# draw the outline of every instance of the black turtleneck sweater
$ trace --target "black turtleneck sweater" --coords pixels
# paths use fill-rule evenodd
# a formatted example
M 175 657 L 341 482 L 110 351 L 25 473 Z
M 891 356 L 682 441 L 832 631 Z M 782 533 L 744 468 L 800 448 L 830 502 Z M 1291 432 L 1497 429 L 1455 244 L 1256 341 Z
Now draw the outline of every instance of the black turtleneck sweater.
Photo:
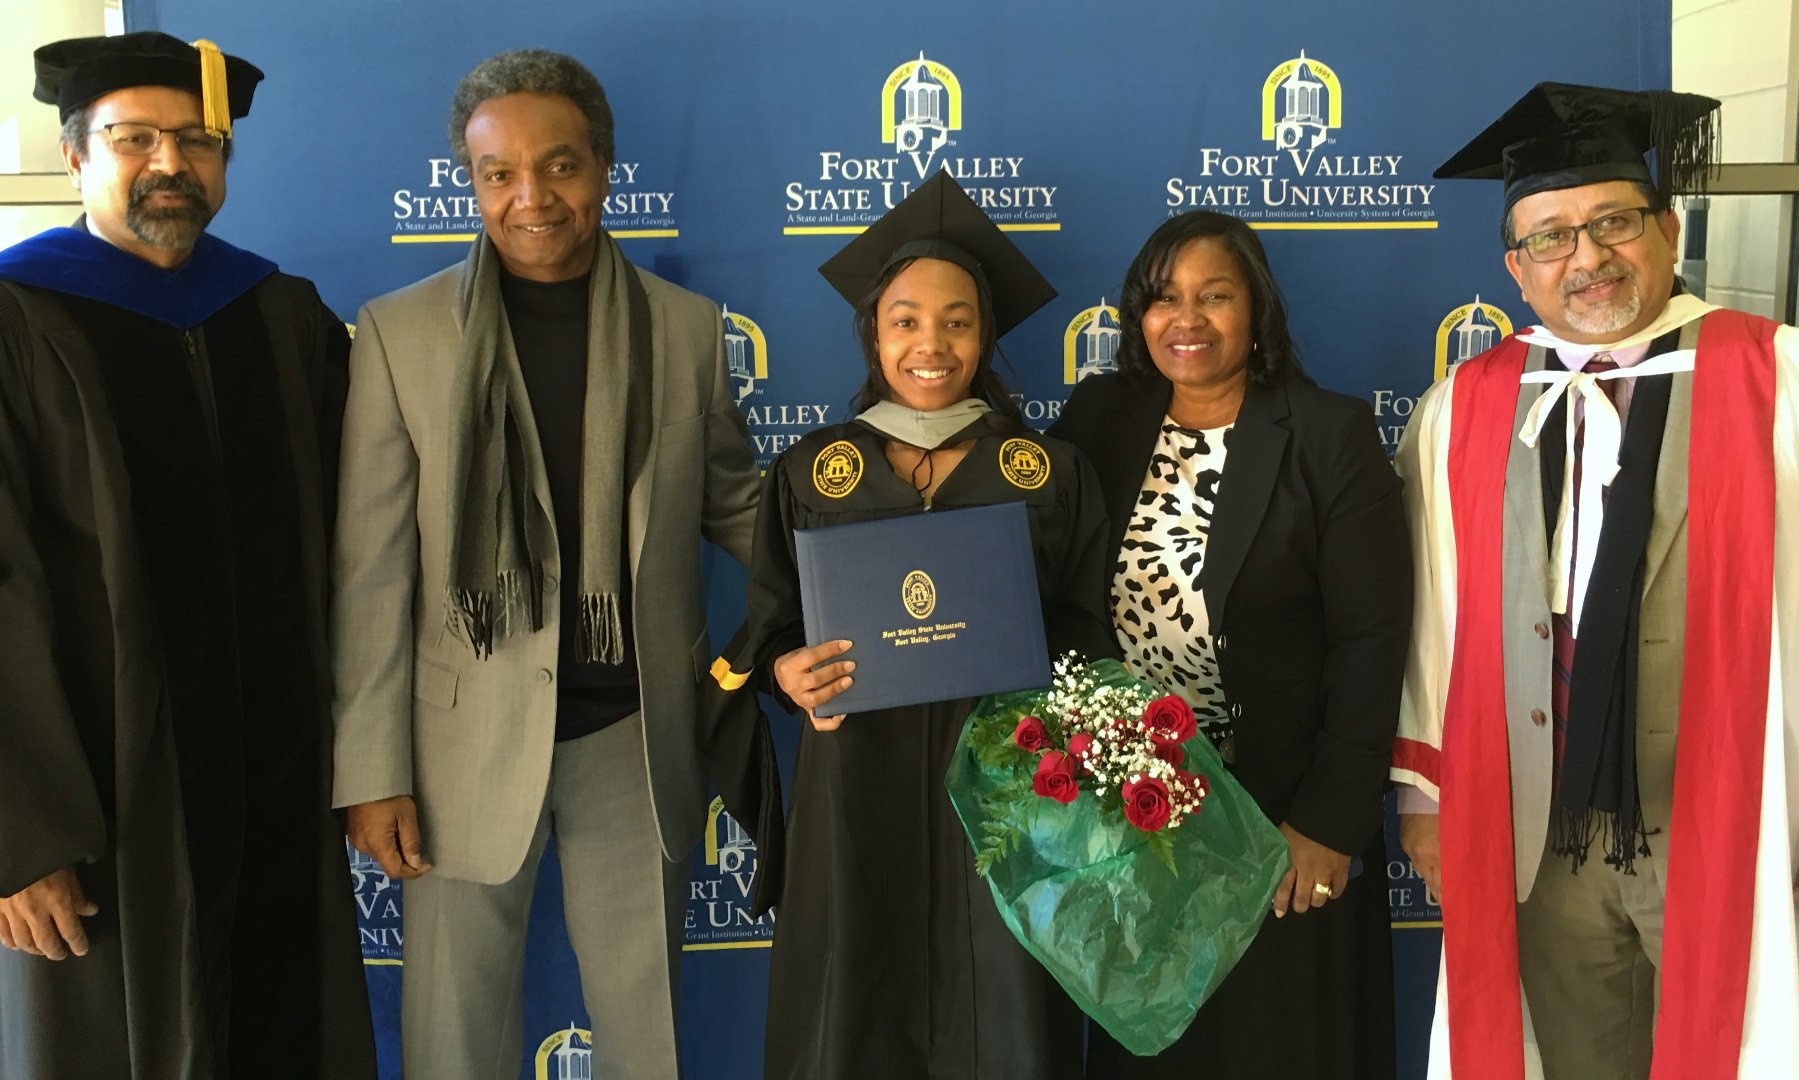
M 517 277 L 500 270 L 502 296 L 526 387 L 547 473 L 560 556 L 560 601 L 559 684 L 556 740 L 563 741 L 588 735 L 637 711 L 640 703 L 628 572 L 621 577 L 620 600 L 624 640 L 623 661 L 617 665 L 581 661 L 576 650 L 581 524 L 583 423 L 586 396 L 590 276 L 547 284 Z M 623 515 L 614 527 L 625 533 Z M 604 467 L 620 469 L 623 462 L 611 462 Z M 621 539 L 621 553 L 629 549 Z

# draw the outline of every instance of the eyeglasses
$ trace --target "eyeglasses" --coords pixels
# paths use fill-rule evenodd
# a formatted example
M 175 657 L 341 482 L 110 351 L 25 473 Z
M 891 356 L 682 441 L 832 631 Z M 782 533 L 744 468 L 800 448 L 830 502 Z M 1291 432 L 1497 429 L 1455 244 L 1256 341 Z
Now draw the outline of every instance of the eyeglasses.
M 123 156 L 144 157 L 153 154 L 159 146 L 164 135 L 173 135 L 176 147 L 184 157 L 203 160 L 218 158 L 224 149 L 225 137 L 200 126 L 193 126 L 176 129 L 162 129 L 150 124 L 122 122 L 91 129 L 89 134 L 104 134 L 115 152 Z
M 1599 246 L 1611 247 L 1637 239 L 1643 234 L 1647 217 L 1656 212 L 1647 206 L 1613 211 L 1580 225 L 1552 228 L 1523 237 L 1513 245 L 1514 249 L 1522 249 L 1534 262 L 1545 263 L 1563 260 L 1573 255 L 1577 248 L 1579 232 L 1584 231 Z

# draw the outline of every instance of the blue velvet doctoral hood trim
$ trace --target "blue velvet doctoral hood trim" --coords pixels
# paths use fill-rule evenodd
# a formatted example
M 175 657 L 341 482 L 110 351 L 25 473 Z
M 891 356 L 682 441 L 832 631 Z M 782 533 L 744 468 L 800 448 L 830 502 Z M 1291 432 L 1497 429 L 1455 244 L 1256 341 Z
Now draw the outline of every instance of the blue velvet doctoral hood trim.
M 278 270 L 277 264 L 204 233 L 187 261 L 176 270 L 165 270 L 120 249 L 82 229 L 61 227 L 45 231 L 0 252 L 0 278 L 110 304 L 181 330 L 197 326 Z

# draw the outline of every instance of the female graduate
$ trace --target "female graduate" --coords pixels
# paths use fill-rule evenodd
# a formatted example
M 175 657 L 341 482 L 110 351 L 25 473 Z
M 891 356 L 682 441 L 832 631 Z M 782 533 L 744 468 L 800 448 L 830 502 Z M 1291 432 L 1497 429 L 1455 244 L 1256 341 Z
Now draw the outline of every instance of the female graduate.
M 1081 1076 L 1082 1016 L 1049 976 L 1015 941 L 1001 920 L 946 793 L 943 776 L 973 699 L 840 715 L 830 702 L 856 679 L 847 640 L 805 646 L 793 531 L 949 509 L 1022 501 L 1028 509 L 1039 594 L 1050 649 L 1115 656 L 1106 611 L 1106 519 L 1092 470 L 1073 447 L 1026 428 L 991 363 L 997 337 L 1055 296 L 1047 282 L 947 174 L 938 173 L 820 269 L 852 305 L 867 372 L 854 421 L 814 431 L 773 462 L 764 488 L 750 578 L 747 646 L 733 663 L 804 715 L 787 829 L 786 869 L 772 954 L 765 1073 L 770 1080 L 835 1080 L 855 1076 L 1053 1080 Z

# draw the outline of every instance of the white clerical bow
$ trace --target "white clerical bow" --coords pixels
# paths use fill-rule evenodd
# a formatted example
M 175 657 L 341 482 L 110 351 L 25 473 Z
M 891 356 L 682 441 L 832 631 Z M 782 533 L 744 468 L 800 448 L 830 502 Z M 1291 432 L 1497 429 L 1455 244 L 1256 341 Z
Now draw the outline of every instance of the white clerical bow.
M 1598 545 L 1603 512 L 1603 493 L 1619 472 L 1622 425 L 1615 406 L 1598 383 L 1605 380 L 1649 376 L 1694 370 L 1695 352 L 1689 349 L 1664 353 L 1627 368 L 1590 372 L 1545 369 L 1523 373 L 1521 383 L 1549 383 L 1548 389 L 1531 405 L 1519 437 L 1532 450 L 1538 446 L 1544 423 L 1559 401 L 1572 396 L 1585 406 L 1581 478 L 1578 492 L 1574 491 L 1576 421 L 1571 415 L 1566 425 L 1563 479 L 1552 545 L 1552 612 L 1568 615 L 1578 634 L 1585 596 Z M 1578 530 L 1578 553 L 1574 548 L 1575 498 L 1578 502 L 1578 519 L 1587 525 Z

